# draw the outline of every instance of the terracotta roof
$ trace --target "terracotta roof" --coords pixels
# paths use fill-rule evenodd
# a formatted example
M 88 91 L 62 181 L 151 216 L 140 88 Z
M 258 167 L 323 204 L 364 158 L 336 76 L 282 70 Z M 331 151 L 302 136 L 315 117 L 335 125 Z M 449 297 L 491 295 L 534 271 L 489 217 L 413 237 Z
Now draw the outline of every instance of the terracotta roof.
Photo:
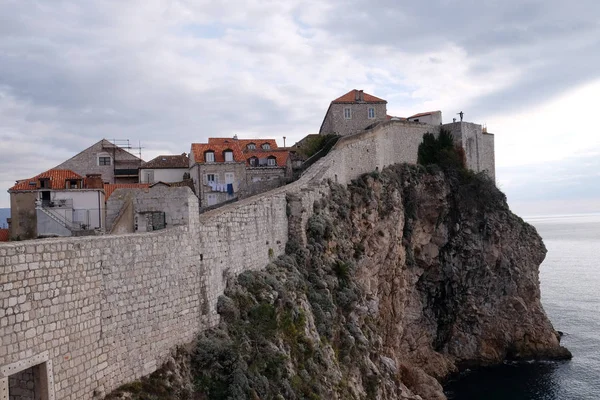
M 9 229 L 0 229 L 0 242 L 5 242 L 9 241 Z
M 191 152 L 193 154 L 195 162 L 201 164 L 205 163 L 204 153 L 208 151 L 213 151 L 215 154 L 215 163 L 221 163 L 225 162 L 223 151 L 228 150 L 233 150 L 233 158 L 235 162 L 243 162 L 245 159 L 240 148 L 238 141 L 234 139 L 227 139 L 213 138 L 212 143 L 192 143 Z
M 9 191 L 17 191 L 38 190 L 40 187 L 39 179 L 49 179 L 50 185 L 49 189 L 66 189 L 66 180 L 75 179 L 83 180 L 82 176 L 70 170 L 62 169 L 50 169 L 32 178 L 18 181 L 14 186 L 9 189 Z
M 150 168 L 154 169 L 167 168 L 189 168 L 189 161 L 188 157 L 185 153 L 180 155 L 161 155 L 143 164 L 140 168 Z
M 332 101 L 332 103 L 359 103 L 356 99 L 357 95 L 357 92 L 362 92 L 358 90 L 354 89 L 349 92 L 338 98 Z M 379 98 L 363 92 L 363 99 L 362 102 L 369 103 L 387 103 L 387 101 L 383 99 Z
M 122 189 L 120 188 L 129 189 L 140 189 L 149 188 L 149 184 L 133 183 L 131 184 L 104 184 L 105 197 L 105 201 L 108 201 L 109 198 L 113 192 L 117 189 Z
M 246 158 L 246 163 L 247 167 L 251 167 L 249 160 L 250 158 L 255 157 L 259 159 L 263 158 L 275 157 L 276 161 L 276 165 L 279 167 L 285 167 L 289 156 L 290 156 L 290 152 L 287 150 L 278 150 L 274 151 L 260 150 L 255 151 L 247 151 L 243 153 Z
M 418 118 L 418 117 L 430 115 L 434 113 L 438 112 L 440 111 L 431 111 L 429 112 L 424 112 L 413 115 L 407 118 L 407 119 Z

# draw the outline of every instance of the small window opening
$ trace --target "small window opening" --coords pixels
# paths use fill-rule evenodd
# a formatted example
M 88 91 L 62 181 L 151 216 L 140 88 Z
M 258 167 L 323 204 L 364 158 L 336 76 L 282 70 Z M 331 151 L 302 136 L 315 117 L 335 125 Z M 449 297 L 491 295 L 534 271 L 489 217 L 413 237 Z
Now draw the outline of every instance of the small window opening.
M 110 166 L 111 164 L 111 158 L 107 156 L 102 156 L 98 158 L 98 162 L 100 166 Z
M 349 107 L 345 107 L 347 108 L 344 108 L 344 118 L 347 119 L 351 119 L 351 109 Z

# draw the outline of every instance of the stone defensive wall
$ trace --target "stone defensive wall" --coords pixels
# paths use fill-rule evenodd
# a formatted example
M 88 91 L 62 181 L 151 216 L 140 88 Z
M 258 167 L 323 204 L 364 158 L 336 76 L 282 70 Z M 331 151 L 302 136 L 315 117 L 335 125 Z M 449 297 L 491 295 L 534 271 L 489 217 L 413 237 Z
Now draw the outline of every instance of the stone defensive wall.
M 121 385 L 155 371 L 176 346 L 191 343 L 200 331 L 218 323 L 217 298 L 222 294 L 228 279 L 243 271 L 260 269 L 285 251 L 288 236 L 304 244 L 306 222 L 312 214 L 314 202 L 328 193 L 327 179 L 344 185 L 362 174 L 396 163 L 416 163 L 418 146 L 424 133 L 440 127 L 390 120 L 368 131 L 341 138 L 329 154 L 309 168 L 297 182 L 199 215 L 197 199 L 190 190 L 187 204 L 188 224 L 150 233 L 36 240 L 0 244 L 0 399 L 16 399 L 23 386 L 33 387 L 37 397 L 42 399 L 77 400 L 97 399 Z

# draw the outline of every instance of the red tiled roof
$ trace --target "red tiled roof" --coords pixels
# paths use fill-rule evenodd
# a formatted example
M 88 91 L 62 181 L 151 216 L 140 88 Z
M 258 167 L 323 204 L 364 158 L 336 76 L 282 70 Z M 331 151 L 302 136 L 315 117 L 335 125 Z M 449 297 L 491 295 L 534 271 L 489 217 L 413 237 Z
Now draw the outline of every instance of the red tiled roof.
M 358 90 L 354 89 L 349 92 L 338 98 L 332 101 L 332 103 L 357 103 L 356 96 Z M 374 96 L 363 92 L 363 102 L 370 103 L 387 103 L 387 101 L 383 99 Z
M 221 138 L 209 138 L 208 141 L 209 144 L 220 144 L 229 143 L 234 140 L 239 146 L 242 151 L 244 151 L 247 149 L 247 145 L 252 143 L 255 144 L 257 149 L 261 149 L 262 144 L 269 144 L 270 149 L 278 149 L 277 143 L 275 139 L 243 139 Z
M 423 116 L 427 116 L 440 111 L 431 111 L 429 112 L 424 112 L 413 115 L 409 117 L 408 118 L 408 119 L 417 118 Z
M 275 157 L 276 161 L 276 165 L 279 167 L 285 167 L 289 156 L 290 152 L 286 150 L 276 150 L 274 151 L 262 150 L 252 151 L 250 150 L 243 153 L 246 158 L 246 166 L 251 167 L 249 160 L 250 158 L 255 157 L 259 159 L 264 158 Z
M 143 164 L 140 168 L 144 169 L 145 168 L 159 169 L 162 168 L 189 168 L 189 161 L 188 157 L 185 153 L 180 155 L 161 155 Z
M 49 179 L 50 185 L 49 189 L 66 189 L 66 180 L 75 179 L 82 179 L 84 178 L 71 170 L 59 169 L 51 169 L 32 178 L 18 181 L 14 186 L 9 189 L 9 191 L 39 190 L 40 186 L 39 179 Z M 32 182 L 36 185 L 31 184 Z
M 9 241 L 9 229 L 0 229 L 0 242 L 5 242 Z
M 122 189 L 120 188 L 129 189 L 140 189 L 149 188 L 149 184 L 133 183 L 131 184 L 104 184 L 105 197 L 105 201 L 107 201 L 111 194 L 117 189 Z
M 242 162 L 245 160 L 237 140 L 233 139 L 212 138 L 212 143 L 192 143 L 191 152 L 194 157 L 194 161 L 201 164 L 205 163 L 204 153 L 208 151 L 213 151 L 215 154 L 215 163 L 221 163 L 225 162 L 223 151 L 228 150 L 233 150 L 233 158 L 235 162 Z

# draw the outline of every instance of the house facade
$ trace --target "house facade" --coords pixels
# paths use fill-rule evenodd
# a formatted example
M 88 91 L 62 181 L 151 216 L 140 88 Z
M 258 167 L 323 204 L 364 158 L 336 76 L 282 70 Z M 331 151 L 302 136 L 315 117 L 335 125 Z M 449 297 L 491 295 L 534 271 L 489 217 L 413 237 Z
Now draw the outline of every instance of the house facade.
M 71 170 L 51 169 L 32 178 L 19 181 L 9 189 L 11 205 L 11 211 L 10 238 L 18 240 L 52 236 L 68 236 L 88 234 L 103 230 L 105 225 L 105 198 L 101 174 L 88 174 L 85 178 Z
M 116 145 L 105 139 L 103 139 L 57 166 L 53 169 L 62 170 L 70 170 L 80 175 L 84 176 L 87 174 L 100 174 L 104 183 L 139 183 L 139 167 L 144 163 L 142 159 L 130 153 L 121 147 Z
M 139 183 L 145 183 L 152 184 L 160 182 L 167 183 L 181 182 L 185 179 L 189 179 L 189 159 L 186 153 L 179 155 L 161 155 L 147 162 L 143 163 L 139 170 Z
M 279 149 L 274 139 L 240 139 L 235 138 L 209 138 L 208 143 L 196 143 L 192 144 L 190 155 L 190 175 L 194 183 L 195 191 L 200 201 L 200 208 L 209 207 L 230 200 L 242 198 L 280 186 L 291 176 L 292 167 L 288 149 Z
M 380 122 L 386 121 L 387 117 L 387 101 L 366 93 L 362 90 L 355 89 L 332 101 L 327 111 L 319 131 L 320 135 L 333 134 L 344 136 L 356 133 L 362 131 L 371 126 Z
M 409 117 L 405 119 L 410 122 L 418 122 L 427 124 L 432 125 L 442 125 L 442 114 L 440 110 L 434 111 L 419 113 Z
M 235 139 L 211 140 L 207 143 L 192 143 L 190 157 L 190 174 L 194 184 L 195 191 L 198 196 L 201 208 L 212 206 L 242 196 L 246 191 L 246 162 L 240 147 Z

